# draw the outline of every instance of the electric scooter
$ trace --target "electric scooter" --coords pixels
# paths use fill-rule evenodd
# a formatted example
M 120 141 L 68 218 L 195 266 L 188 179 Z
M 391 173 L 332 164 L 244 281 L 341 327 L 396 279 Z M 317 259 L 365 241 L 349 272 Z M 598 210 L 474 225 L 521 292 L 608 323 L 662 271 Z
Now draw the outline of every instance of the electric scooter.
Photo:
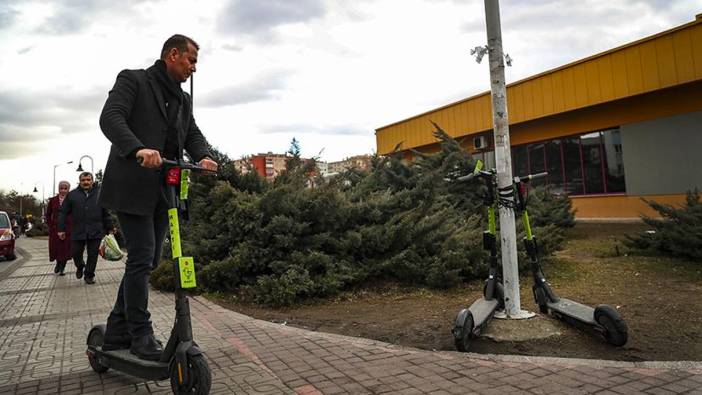
M 535 301 L 541 313 L 551 315 L 572 325 L 590 327 L 602 335 L 606 342 L 615 346 L 622 346 L 627 342 L 628 336 L 627 326 L 617 310 L 606 304 L 601 304 L 594 308 L 568 299 L 557 296 L 546 279 L 538 259 L 538 246 L 536 238 L 532 232 L 527 208 L 526 185 L 532 180 L 546 176 L 547 172 L 514 178 L 514 186 L 517 197 L 516 208 L 521 214 L 526 235 L 524 239 L 525 248 L 530 261 L 530 267 L 534 283 L 532 289 Z
M 461 352 L 467 352 L 472 339 L 479 335 L 482 330 L 490 322 L 496 311 L 504 309 L 504 290 L 497 273 L 498 268 L 497 259 L 496 230 L 495 210 L 497 203 L 495 198 L 496 182 L 496 175 L 494 171 L 482 171 L 482 161 L 478 161 L 473 173 L 455 179 L 459 181 L 467 181 L 477 178 L 484 180 L 487 186 L 487 191 L 484 196 L 483 204 L 487 207 L 488 219 L 488 228 L 483 234 L 483 249 L 490 251 L 489 260 L 489 272 L 483 292 L 483 297 L 475 301 L 470 307 L 462 309 L 458 314 L 452 332 L 456 349 Z
M 105 324 L 97 324 L 90 330 L 87 340 L 87 355 L 92 369 L 98 373 L 104 373 L 110 368 L 148 380 L 164 380 L 169 378 L 173 392 L 177 394 L 208 394 L 211 386 L 211 371 L 202 352 L 193 338 L 189 305 L 186 290 L 196 287 L 193 257 L 182 257 L 179 226 L 179 215 L 187 216 L 188 179 L 190 172 L 210 172 L 210 170 L 184 162 L 163 160 L 161 173 L 165 176 L 166 196 L 169 203 L 168 217 L 175 283 L 175 306 L 176 314 L 172 331 L 161 357 L 157 362 L 141 359 L 130 353 L 129 349 L 109 351 L 102 350 L 106 328 Z

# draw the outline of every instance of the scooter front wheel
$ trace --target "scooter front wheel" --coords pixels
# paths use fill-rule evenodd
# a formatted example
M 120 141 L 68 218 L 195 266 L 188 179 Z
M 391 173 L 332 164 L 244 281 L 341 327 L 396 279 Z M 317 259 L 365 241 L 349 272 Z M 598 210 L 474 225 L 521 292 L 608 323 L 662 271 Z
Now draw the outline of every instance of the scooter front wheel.
M 600 305 L 595 308 L 594 317 L 596 322 L 603 327 L 604 330 L 603 335 L 606 341 L 615 346 L 620 347 L 627 343 L 628 337 L 628 329 L 626 324 L 617 311 L 609 305 Z
M 203 355 L 188 356 L 187 363 L 189 382 L 181 384 L 183 371 L 179 372 L 178 364 L 173 361 L 170 371 L 170 381 L 172 390 L 174 394 L 193 394 L 204 395 L 209 394 L 211 385 L 211 371 Z

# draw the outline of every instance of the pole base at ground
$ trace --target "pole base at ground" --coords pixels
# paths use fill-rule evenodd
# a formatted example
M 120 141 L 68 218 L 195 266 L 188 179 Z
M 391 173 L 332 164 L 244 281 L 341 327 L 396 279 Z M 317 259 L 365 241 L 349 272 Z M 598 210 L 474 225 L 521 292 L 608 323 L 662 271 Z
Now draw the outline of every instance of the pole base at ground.
M 524 310 L 519 310 L 519 312 L 515 315 L 507 315 L 504 310 L 502 310 L 495 312 L 494 317 L 494 318 L 501 319 L 511 319 L 515 320 L 528 319 L 534 317 L 536 314 L 533 312 L 528 311 Z

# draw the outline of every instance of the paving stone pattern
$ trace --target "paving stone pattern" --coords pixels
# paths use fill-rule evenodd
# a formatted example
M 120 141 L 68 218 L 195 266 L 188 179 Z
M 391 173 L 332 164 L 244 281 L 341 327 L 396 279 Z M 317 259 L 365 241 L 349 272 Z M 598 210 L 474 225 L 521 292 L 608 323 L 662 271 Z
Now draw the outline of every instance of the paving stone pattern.
M 199 296 L 191 299 L 195 338 L 203 349 L 213 374 L 212 393 L 231 394 L 450 394 L 556 393 L 571 394 L 597 393 L 606 394 L 702 394 L 702 362 L 646 362 L 638 363 L 510 356 L 490 356 L 449 352 L 433 352 L 401 347 L 377 341 L 313 332 L 258 320 L 222 308 Z M 69 263 L 66 276 L 60 277 L 52 273 L 53 265 L 48 262 L 46 240 L 18 239 L 19 259 L 13 262 L 0 262 L 0 394 L 99 394 L 170 393 L 169 381 L 147 382 L 111 370 L 101 376 L 90 369 L 85 353 L 87 332 L 93 325 L 104 321 L 113 303 L 124 265 L 120 262 L 99 261 L 95 285 L 87 285 L 75 278 L 74 269 Z M 155 331 L 164 341 L 169 334 L 174 314 L 172 294 L 151 291 L 150 306 Z

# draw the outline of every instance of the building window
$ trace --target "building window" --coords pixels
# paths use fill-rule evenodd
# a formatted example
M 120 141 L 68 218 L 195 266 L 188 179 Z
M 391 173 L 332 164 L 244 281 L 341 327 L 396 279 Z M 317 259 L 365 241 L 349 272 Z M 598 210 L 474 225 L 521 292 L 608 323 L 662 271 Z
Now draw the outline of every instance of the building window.
M 553 140 L 545 143 L 546 170 L 548 173 L 545 183 L 549 184 L 552 192 L 558 194 L 566 194 L 566 186 L 564 176 L 563 167 L 562 144 L 561 140 Z
M 571 195 L 577 195 L 584 194 L 584 178 L 582 166 L 582 153 L 580 143 L 580 139 L 577 137 L 570 137 L 562 139 L 563 172 L 565 179 L 565 193 Z
M 613 129 L 602 132 L 604 159 L 604 168 L 606 181 L 607 191 L 613 193 L 625 192 L 623 154 L 621 140 L 621 134 L 619 129 Z
M 532 174 L 542 173 L 542 172 L 546 171 L 545 142 L 540 142 L 542 143 L 537 143 L 528 145 L 529 159 L 529 169 Z
M 512 147 L 512 160 L 513 172 L 515 176 L 520 175 L 524 175 L 529 174 L 529 160 L 527 146 L 525 145 L 518 146 Z
M 512 160 L 513 172 L 515 176 L 540 173 L 546 171 L 550 174 L 543 181 L 535 182 L 535 185 L 547 184 L 553 193 L 573 195 L 613 193 L 625 193 L 625 186 L 623 156 L 620 130 L 616 128 L 607 130 L 516 146 L 512 147 Z
M 580 140 L 583 162 L 583 168 L 585 188 L 585 193 L 589 194 L 604 193 L 606 192 L 605 184 L 603 178 L 602 142 L 600 132 L 595 132 L 580 136 Z

